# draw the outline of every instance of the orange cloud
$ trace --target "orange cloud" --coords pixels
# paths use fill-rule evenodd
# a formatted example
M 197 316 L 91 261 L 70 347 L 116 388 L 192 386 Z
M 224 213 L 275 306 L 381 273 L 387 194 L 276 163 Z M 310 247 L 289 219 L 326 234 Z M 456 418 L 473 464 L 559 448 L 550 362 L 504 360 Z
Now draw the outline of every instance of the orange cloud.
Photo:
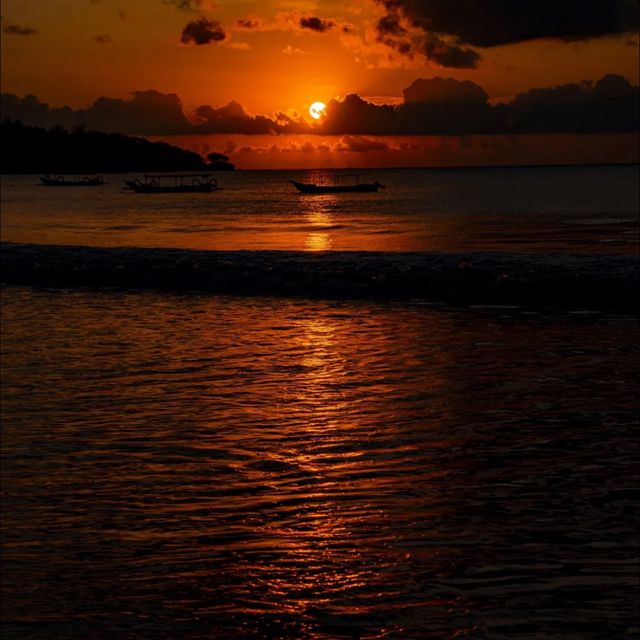
M 287 55 L 307 55 L 307 52 L 306 52 L 299 48 L 295 48 L 290 45 L 287 45 L 283 50 L 282 48 L 282 53 L 286 54 Z

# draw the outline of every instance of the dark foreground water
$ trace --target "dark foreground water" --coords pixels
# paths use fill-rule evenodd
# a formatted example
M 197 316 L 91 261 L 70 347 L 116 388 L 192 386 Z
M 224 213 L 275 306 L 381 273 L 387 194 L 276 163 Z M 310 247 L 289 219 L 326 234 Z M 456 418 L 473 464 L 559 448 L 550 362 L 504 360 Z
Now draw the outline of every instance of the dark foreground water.
M 638 551 L 637 317 L 580 310 L 555 312 L 483 307 L 452 309 L 415 302 L 369 302 L 84 291 L 48 291 L 11 287 L 2 291 L 3 638 L 15 639 L 225 639 L 229 638 L 336 639 L 346 638 L 637 639 Z

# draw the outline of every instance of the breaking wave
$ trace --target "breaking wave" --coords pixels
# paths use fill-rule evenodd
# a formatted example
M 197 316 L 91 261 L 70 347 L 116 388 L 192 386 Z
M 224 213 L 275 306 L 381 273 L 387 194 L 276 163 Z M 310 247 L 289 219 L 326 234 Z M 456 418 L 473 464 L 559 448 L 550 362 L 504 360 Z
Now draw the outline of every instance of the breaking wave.
M 490 252 L 468 253 L 299 252 L 277 251 L 212 251 L 154 248 L 98 248 L 94 247 L 3 243 L 1 255 L 2 284 L 12 285 L 201 291 L 220 294 L 294 296 L 333 298 L 422 299 L 448 303 L 541 305 L 638 310 L 637 292 L 639 281 L 638 259 L 632 256 L 519 254 Z

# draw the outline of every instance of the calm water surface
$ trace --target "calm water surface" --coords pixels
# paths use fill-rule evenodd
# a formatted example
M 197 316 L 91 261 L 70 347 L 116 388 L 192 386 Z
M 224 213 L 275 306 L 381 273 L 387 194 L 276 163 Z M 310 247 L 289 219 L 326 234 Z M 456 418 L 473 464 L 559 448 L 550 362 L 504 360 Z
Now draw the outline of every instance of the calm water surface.
M 512 251 L 566 253 L 637 253 L 640 175 L 637 166 L 589 167 L 444 170 L 375 170 L 366 179 L 387 184 L 386 190 L 373 194 L 348 194 L 301 197 L 287 180 L 331 179 L 326 172 L 276 171 L 241 171 L 216 175 L 224 190 L 209 194 L 175 194 L 143 195 L 122 192 L 123 179 L 134 176 L 107 175 L 110 184 L 95 188 L 65 189 L 36 186 L 37 176 L 2 176 L 2 239 L 16 242 L 110 246 L 173 247 L 202 249 L 357 250 L 380 251 Z
M 637 586 L 637 319 L 582 312 L 549 315 L 513 309 L 446 309 L 425 305 L 65 291 L 3 290 L 2 405 L 3 443 L 4 638 L 146 639 L 263 638 L 303 639 L 378 638 L 637 638 Z

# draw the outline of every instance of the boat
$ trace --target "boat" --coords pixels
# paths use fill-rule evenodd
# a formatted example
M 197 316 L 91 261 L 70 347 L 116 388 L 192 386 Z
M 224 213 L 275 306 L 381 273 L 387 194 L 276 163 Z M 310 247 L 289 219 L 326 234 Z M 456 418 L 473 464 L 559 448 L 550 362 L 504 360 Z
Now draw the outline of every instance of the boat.
M 81 178 L 77 176 L 70 177 L 60 174 L 52 176 L 48 174 L 40 177 L 41 183 L 46 186 L 64 186 L 68 187 L 93 186 L 98 186 L 106 184 L 102 175 L 92 176 L 88 175 Z
M 360 174 L 355 174 L 350 176 L 334 176 L 334 184 L 328 184 L 306 183 L 290 180 L 294 187 L 304 194 L 323 194 L 361 192 L 375 192 L 386 186 L 377 182 L 371 183 L 366 183 L 360 182 Z M 339 183 L 342 177 L 350 177 L 355 180 L 349 184 Z
M 140 179 L 125 181 L 125 185 L 124 190 L 139 193 L 206 193 L 220 189 L 216 181 L 210 173 L 191 173 L 187 174 L 146 174 L 142 180 Z

